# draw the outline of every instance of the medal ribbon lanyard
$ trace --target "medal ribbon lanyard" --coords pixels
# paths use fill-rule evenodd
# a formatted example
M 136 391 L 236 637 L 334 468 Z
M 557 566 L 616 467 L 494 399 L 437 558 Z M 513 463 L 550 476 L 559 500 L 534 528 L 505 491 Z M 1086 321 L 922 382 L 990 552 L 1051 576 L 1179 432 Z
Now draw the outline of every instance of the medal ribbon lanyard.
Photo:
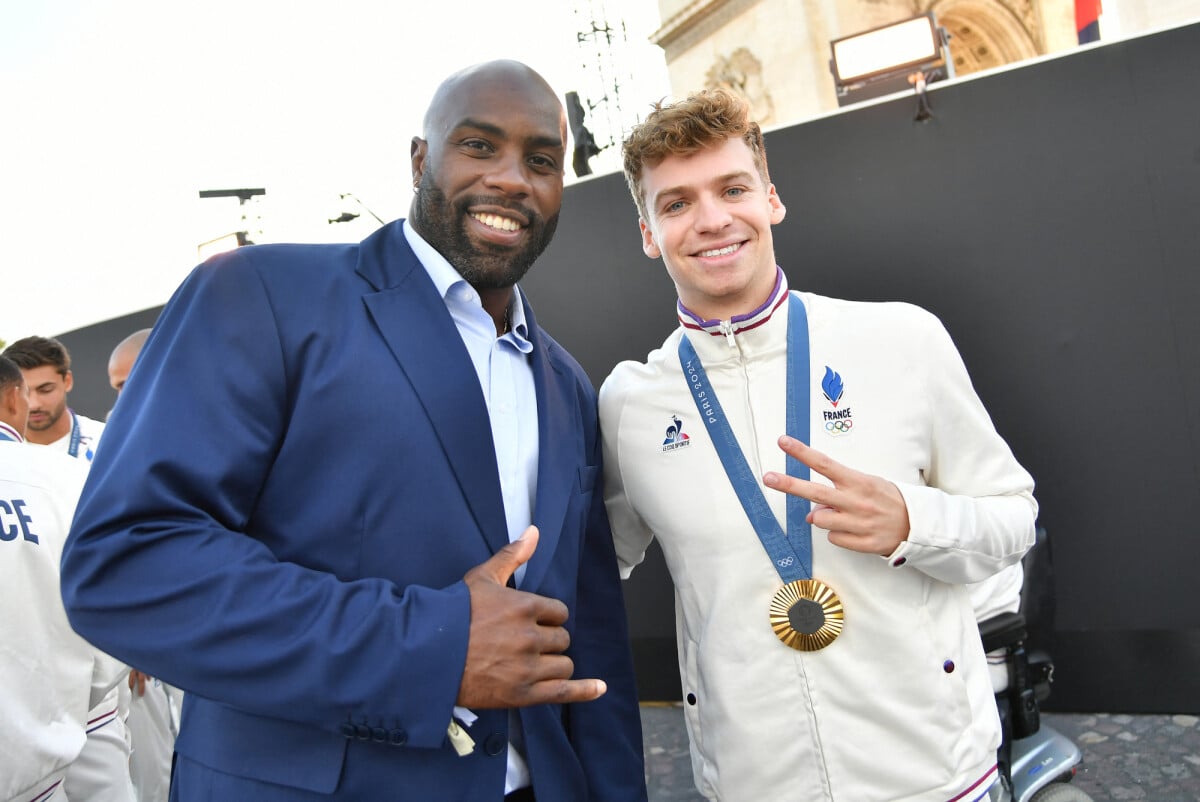
M 809 500 L 789 494 L 786 497 L 786 535 L 771 511 L 758 480 L 753 474 L 695 350 L 685 333 L 681 338 L 678 350 L 681 366 L 696 405 L 728 477 L 752 525 L 785 584 L 800 579 L 811 579 L 811 525 L 805 520 L 810 508 Z M 788 307 L 787 347 L 786 432 L 792 437 L 808 444 L 810 435 L 809 349 L 807 316 L 803 301 L 791 294 Z M 787 476 L 809 479 L 809 467 L 787 455 Z
M 73 411 L 67 410 L 71 416 L 72 424 L 68 449 L 69 456 L 73 457 L 77 457 L 79 448 L 81 441 L 81 432 L 78 420 Z

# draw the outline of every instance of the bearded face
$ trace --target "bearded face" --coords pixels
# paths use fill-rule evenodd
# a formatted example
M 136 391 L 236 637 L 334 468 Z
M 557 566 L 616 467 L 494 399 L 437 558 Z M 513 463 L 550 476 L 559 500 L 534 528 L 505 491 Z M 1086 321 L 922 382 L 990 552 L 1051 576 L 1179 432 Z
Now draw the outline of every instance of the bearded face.
M 468 70 L 439 89 L 425 120 L 425 138 L 414 138 L 411 155 L 416 191 L 409 218 L 415 230 L 441 253 L 478 292 L 505 290 L 521 279 L 551 241 L 556 227 L 563 194 L 566 121 L 562 105 L 549 85 L 523 65 L 495 64 L 476 71 Z
M 51 442 L 66 434 L 70 428 L 69 419 L 65 415 L 67 408 L 67 395 L 71 389 L 73 380 L 70 371 L 62 375 L 54 365 L 44 365 L 39 367 L 21 370 L 28 388 L 29 409 L 27 434 L 32 441 L 43 444 Z
M 439 184 L 433 170 L 427 168 L 421 177 L 412 212 L 413 226 L 476 290 L 508 288 L 521 279 L 553 239 L 559 216 L 557 210 L 547 219 L 525 204 L 500 197 L 469 195 L 450 200 Z

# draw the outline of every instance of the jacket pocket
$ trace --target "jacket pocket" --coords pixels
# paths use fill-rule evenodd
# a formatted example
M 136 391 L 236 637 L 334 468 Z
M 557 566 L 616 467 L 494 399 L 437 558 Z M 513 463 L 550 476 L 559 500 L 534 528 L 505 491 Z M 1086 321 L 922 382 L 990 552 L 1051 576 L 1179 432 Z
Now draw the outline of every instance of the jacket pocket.
M 310 725 L 254 715 L 194 696 L 182 720 L 182 728 L 176 743 L 176 751 L 195 762 L 224 773 L 293 788 L 328 794 L 336 789 L 341 774 L 347 743 L 345 737 Z
M 578 492 L 585 495 L 593 492 L 600 473 L 600 466 L 581 465 L 578 470 Z

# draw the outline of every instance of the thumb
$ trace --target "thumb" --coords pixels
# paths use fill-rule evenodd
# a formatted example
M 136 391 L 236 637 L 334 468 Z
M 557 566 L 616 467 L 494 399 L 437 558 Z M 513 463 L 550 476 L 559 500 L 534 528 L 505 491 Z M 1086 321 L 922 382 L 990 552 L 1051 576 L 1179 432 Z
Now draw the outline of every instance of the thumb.
M 533 555 L 539 539 L 539 530 L 534 526 L 529 526 L 522 534 L 518 540 L 511 542 L 502 548 L 480 566 L 483 572 L 501 585 L 507 584 L 508 580 L 520 566 L 526 563 Z

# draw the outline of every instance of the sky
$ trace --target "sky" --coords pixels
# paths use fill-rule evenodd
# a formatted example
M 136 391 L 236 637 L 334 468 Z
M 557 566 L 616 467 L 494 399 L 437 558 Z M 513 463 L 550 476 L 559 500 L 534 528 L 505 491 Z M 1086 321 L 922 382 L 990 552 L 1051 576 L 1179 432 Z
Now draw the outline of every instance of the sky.
M 401 3 L 394 0 L 180 0 L 166 4 L 158 0 L 2 0 L 0 14 L 0 338 L 10 342 L 28 334 L 54 335 L 164 303 L 197 261 L 199 244 L 246 226 L 262 242 L 356 241 L 383 221 L 406 216 L 410 195 L 409 145 L 437 82 L 463 66 L 494 58 L 517 58 L 541 72 L 560 94 L 581 90 L 598 76 L 595 58 L 576 43 L 577 5 L 603 9 L 611 22 L 623 17 L 635 81 L 623 89 L 623 105 L 644 108 L 669 92 L 660 51 L 645 41 L 658 24 L 654 3 L 640 0 L 524 0 L 519 3 Z M 264 188 L 267 194 L 242 207 L 236 198 L 198 198 L 201 189 Z M 618 169 L 611 150 L 591 163 L 599 174 Z M 344 211 L 362 215 L 350 224 L 327 223 Z

